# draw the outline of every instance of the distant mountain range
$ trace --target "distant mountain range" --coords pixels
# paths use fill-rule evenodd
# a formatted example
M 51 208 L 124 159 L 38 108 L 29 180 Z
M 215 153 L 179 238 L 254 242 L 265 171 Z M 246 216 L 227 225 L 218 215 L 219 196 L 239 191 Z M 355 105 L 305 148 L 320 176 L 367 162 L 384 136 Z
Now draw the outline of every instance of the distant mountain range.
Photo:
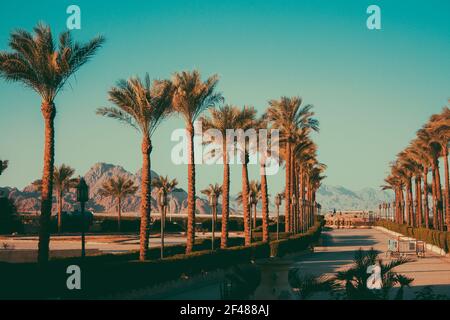
M 377 210 L 378 206 L 381 202 L 391 202 L 395 199 L 391 192 L 372 188 L 367 188 L 357 191 L 353 191 L 341 186 L 336 186 L 322 185 L 319 189 L 316 196 L 318 201 L 322 206 L 323 210 L 330 211 L 334 209 L 338 210 Z
M 375 210 L 380 202 L 393 200 L 393 195 L 386 191 L 382 191 L 371 188 L 366 188 L 356 192 L 345 188 L 341 186 L 334 186 L 322 185 L 317 194 L 317 201 L 322 204 L 323 211 L 334 210 Z M 90 188 L 90 194 L 91 198 L 86 206 L 88 210 L 96 212 L 110 212 L 115 211 L 115 205 L 110 198 L 103 198 L 99 196 L 98 191 L 105 180 L 113 176 L 122 175 L 133 180 L 140 188 L 141 176 L 141 170 L 134 174 L 125 170 L 123 167 L 104 163 L 97 163 L 91 167 L 84 177 Z M 31 183 L 22 190 L 8 187 L 4 188 L 0 188 L 3 194 L 7 194 L 9 198 L 13 199 L 18 211 L 21 212 L 36 212 L 40 210 L 40 194 Z M 169 212 L 178 213 L 185 213 L 187 206 L 187 192 L 181 188 L 177 188 L 169 197 Z M 123 201 L 123 212 L 138 212 L 140 204 L 140 191 L 138 190 L 135 195 L 127 198 Z M 64 199 L 64 211 L 71 211 L 77 209 L 76 195 L 73 189 L 72 191 L 65 194 Z M 199 194 L 200 197 L 196 201 L 196 206 L 199 214 L 207 214 L 211 213 L 211 209 L 207 201 Z M 242 207 L 235 202 L 236 195 L 230 195 L 230 210 L 240 212 Z M 152 190 L 152 197 L 151 201 L 152 211 L 158 211 L 156 199 L 156 192 Z M 157 172 L 151 171 L 151 178 L 157 177 Z M 273 202 L 268 209 L 274 210 Z M 54 210 L 56 210 L 56 203 L 54 203 Z M 279 210 L 283 212 L 283 205 Z M 219 213 L 221 209 L 219 206 Z

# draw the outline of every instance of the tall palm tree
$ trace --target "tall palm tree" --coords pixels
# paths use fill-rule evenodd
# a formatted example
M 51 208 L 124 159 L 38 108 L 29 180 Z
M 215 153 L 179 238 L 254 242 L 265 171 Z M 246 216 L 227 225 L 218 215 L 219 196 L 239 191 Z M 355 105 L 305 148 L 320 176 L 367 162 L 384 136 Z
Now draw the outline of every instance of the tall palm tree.
M 444 160 L 444 175 L 445 179 L 444 186 L 445 190 L 444 195 L 444 199 L 446 218 L 445 222 L 449 230 L 450 228 L 450 214 L 449 179 L 448 156 L 448 145 L 450 138 L 450 108 L 444 107 L 443 111 L 439 114 L 433 115 L 430 119 L 427 125 L 427 128 L 430 133 L 432 141 L 440 145 L 441 155 Z
M 420 142 L 418 138 L 413 140 L 408 148 L 410 157 L 414 159 L 418 163 L 422 166 L 423 190 L 422 188 L 423 201 L 422 210 L 424 218 L 424 223 L 426 228 L 429 228 L 429 213 L 428 194 L 429 196 L 428 189 L 428 176 L 429 170 L 432 165 L 432 158 L 430 153 L 423 146 Z
M 433 222 L 435 229 L 443 230 L 443 208 L 442 193 L 440 173 L 439 166 L 439 157 L 442 152 L 441 144 L 437 141 L 426 125 L 417 132 L 418 139 L 423 147 L 428 150 L 431 156 L 432 185 L 433 193 L 432 191 L 433 201 Z
M 277 136 L 272 137 L 272 135 L 265 135 L 264 130 L 267 132 L 272 132 L 270 126 L 266 120 L 266 116 L 264 115 L 257 121 L 258 133 L 259 133 L 258 137 L 259 141 L 258 145 L 261 187 L 262 216 L 262 240 L 265 242 L 270 240 L 269 233 L 269 199 L 267 178 L 266 173 L 266 168 L 268 162 L 275 161 L 279 162 L 280 154 L 276 148 L 272 148 L 272 144 L 278 143 Z
M 118 219 L 118 230 L 120 233 L 121 227 L 121 220 L 122 204 L 122 200 L 126 198 L 131 195 L 135 194 L 138 188 L 134 183 L 134 181 L 123 176 L 119 176 L 116 178 L 112 177 L 107 180 L 103 183 L 101 187 L 98 191 L 99 195 L 103 197 L 111 197 L 113 201 L 116 200 Z
M 128 80 L 119 80 L 116 86 L 109 90 L 109 101 L 118 107 L 109 107 L 97 109 L 97 114 L 115 119 L 130 126 L 140 132 L 142 136 L 141 150 L 142 154 L 141 203 L 140 212 L 141 216 L 140 235 L 140 260 L 146 260 L 148 255 L 149 239 L 149 224 L 151 207 L 150 172 L 151 164 L 150 159 L 150 155 L 152 151 L 152 144 L 151 137 L 154 132 L 163 119 L 171 113 L 171 107 L 172 87 L 170 81 L 164 80 L 156 80 L 152 81 L 147 73 L 143 81 L 137 77 L 133 77 Z
M 173 109 L 182 116 L 185 122 L 188 141 L 187 140 L 188 163 L 188 209 L 187 238 L 186 252 L 190 253 L 193 249 L 195 237 L 195 162 L 194 148 L 193 146 L 194 140 L 194 122 L 204 110 L 215 106 L 223 100 L 222 95 L 216 91 L 218 80 L 217 75 L 209 77 L 206 81 L 202 81 L 199 71 L 187 72 L 175 73 L 172 79 L 174 90 L 172 101 Z
M 45 124 L 44 160 L 42 181 L 43 181 L 38 251 L 38 261 L 41 265 L 47 263 L 49 256 L 49 243 L 50 239 L 49 228 L 52 205 L 53 175 L 54 163 L 54 119 L 56 114 L 55 97 L 63 88 L 69 78 L 94 55 L 104 42 L 104 38 L 99 36 L 84 44 L 74 42 L 69 31 L 63 32 L 59 37 L 59 44 L 55 45 L 51 30 L 49 26 L 39 23 L 34 29 L 34 35 L 24 30 L 12 31 L 9 44 L 13 52 L 0 52 L 0 77 L 12 82 L 21 82 L 26 86 L 37 92 L 41 97 L 41 110 Z
M 235 143 L 234 136 L 230 137 L 226 130 L 235 129 L 247 126 L 249 121 L 251 121 L 251 117 L 249 117 L 250 110 L 245 111 L 241 111 L 237 106 L 225 105 L 220 107 L 217 109 L 210 109 L 210 116 L 202 116 L 201 120 L 204 130 L 214 129 L 221 133 L 222 141 L 211 141 L 210 143 L 216 144 L 221 144 L 220 148 L 224 169 L 222 191 L 222 223 L 221 248 L 226 248 L 228 245 L 228 231 L 229 209 L 229 200 L 230 180 L 229 175 L 230 171 L 229 164 L 229 152 L 234 150 Z
M 292 157 L 292 146 L 295 133 L 300 129 L 305 128 L 310 128 L 316 131 L 318 130 L 318 121 L 311 117 L 315 114 L 311 111 L 312 105 L 301 106 L 303 100 L 299 97 L 281 97 L 280 100 L 273 100 L 269 101 L 269 107 L 266 114 L 267 120 L 272 122 L 273 127 L 280 130 L 280 144 L 285 150 L 286 175 L 285 188 L 285 231 L 292 231 L 291 220 L 292 213 L 291 202 L 293 191 L 293 187 L 292 174 L 293 170 Z
M 8 165 L 8 160 L 0 160 L 0 175 L 7 169 Z

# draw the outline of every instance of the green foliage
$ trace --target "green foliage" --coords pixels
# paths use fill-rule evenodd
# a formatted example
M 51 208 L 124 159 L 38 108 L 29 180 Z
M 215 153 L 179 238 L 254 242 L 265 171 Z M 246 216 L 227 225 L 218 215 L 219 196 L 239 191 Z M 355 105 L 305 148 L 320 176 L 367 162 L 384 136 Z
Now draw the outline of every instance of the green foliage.
M 450 244 L 450 233 L 448 232 L 423 228 L 415 228 L 402 224 L 395 223 L 391 221 L 377 221 L 376 224 L 377 225 L 398 233 L 417 239 L 436 246 L 442 249 L 447 253 L 449 252 Z
M 183 279 L 199 273 L 219 269 L 226 269 L 239 265 L 250 265 L 254 260 L 268 258 L 275 250 L 278 256 L 306 249 L 312 242 L 318 239 L 324 221 L 317 221 L 313 228 L 304 235 L 298 235 L 282 240 L 281 244 L 276 241 L 270 243 L 256 242 L 248 246 L 243 246 L 242 238 L 230 238 L 229 243 L 234 246 L 226 249 L 210 250 L 211 244 L 210 239 L 197 240 L 194 247 L 195 251 L 189 254 L 185 254 L 185 244 L 168 246 L 165 249 L 165 259 L 159 259 L 160 248 L 150 248 L 150 261 L 138 261 L 138 251 L 115 255 L 111 254 L 92 256 L 87 256 L 83 261 L 78 258 L 52 259 L 46 270 L 39 270 L 36 264 L 30 263 L 14 264 L 0 263 L 0 297 L 4 296 L 10 298 L 18 297 L 37 298 L 47 297 L 70 298 L 93 298 L 126 291 L 153 286 L 167 281 Z M 73 264 L 81 266 L 83 273 L 82 291 L 69 291 L 65 286 L 67 276 L 66 267 Z M 258 280 L 256 275 L 247 284 L 243 283 L 237 285 L 251 288 Z M 216 239 L 218 248 L 220 239 Z

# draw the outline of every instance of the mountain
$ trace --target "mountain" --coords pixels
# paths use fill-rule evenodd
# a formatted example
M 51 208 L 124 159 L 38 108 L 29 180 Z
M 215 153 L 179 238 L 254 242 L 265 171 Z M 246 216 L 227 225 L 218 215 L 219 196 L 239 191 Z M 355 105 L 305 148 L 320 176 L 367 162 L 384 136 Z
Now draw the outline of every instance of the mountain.
M 141 174 L 140 170 L 134 174 L 117 165 L 102 163 L 95 163 L 84 176 L 89 187 L 90 199 L 86 206 L 87 210 L 95 212 L 115 212 L 115 205 L 110 198 L 102 198 L 98 193 L 100 186 L 110 177 L 121 175 L 133 180 L 140 187 L 135 195 L 127 197 L 123 202 L 123 212 L 139 212 L 140 202 L 140 190 Z M 376 210 L 380 202 L 393 201 L 393 196 L 391 192 L 367 188 L 357 191 L 353 191 L 341 186 L 322 185 L 317 193 L 317 200 L 322 206 L 322 211 L 337 210 Z M 22 190 L 8 187 L 0 188 L 1 192 L 13 200 L 19 212 L 38 212 L 40 208 L 40 194 L 31 183 Z M 169 197 L 169 212 L 178 213 L 185 213 L 187 208 L 187 192 L 181 188 L 176 188 Z M 72 211 L 78 208 L 75 190 L 72 190 L 64 195 L 64 211 Z M 211 214 L 211 209 L 207 200 L 198 192 L 196 203 L 197 213 L 204 214 Z M 230 195 L 230 209 L 231 213 L 242 212 L 242 207 L 236 201 L 236 195 Z M 152 190 L 151 211 L 158 211 L 156 199 L 156 191 Z M 276 211 L 271 197 L 269 207 L 270 212 Z M 157 176 L 157 172 L 151 171 L 151 179 Z M 258 215 L 261 210 L 261 201 L 257 207 Z M 284 202 L 280 208 L 280 212 L 284 212 Z M 54 211 L 56 211 L 56 200 L 54 202 Z M 220 204 L 217 212 L 221 212 Z
M 139 212 L 140 206 L 140 194 L 141 170 L 134 174 L 126 170 L 122 167 L 111 164 L 101 163 L 97 163 L 91 167 L 84 177 L 89 187 L 90 200 L 86 204 L 86 209 L 95 212 L 113 212 L 116 208 L 116 204 L 109 198 L 102 198 L 97 192 L 108 178 L 121 175 L 134 181 L 139 188 L 135 195 L 130 196 L 123 200 L 122 207 L 123 212 Z M 40 210 L 40 194 L 31 183 L 22 190 L 15 188 L 0 188 L 3 194 L 14 200 L 18 212 L 36 212 Z M 177 188 L 168 196 L 169 212 L 178 213 L 185 213 L 187 206 L 187 192 L 183 189 Z M 64 206 L 63 211 L 72 211 L 77 209 L 76 194 L 75 190 L 71 190 L 64 195 Z M 211 209 L 207 201 L 201 198 L 197 198 L 196 203 L 197 213 L 204 214 L 209 214 Z M 157 191 L 152 189 L 151 208 L 152 211 L 158 211 L 156 199 Z M 157 176 L 157 172 L 151 171 L 151 179 Z M 56 211 L 56 199 L 54 199 L 53 210 Z
M 322 185 L 316 194 L 317 200 L 322 206 L 322 211 L 329 211 L 334 209 L 338 210 L 378 210 L 378 205 L 382 202 L 392 202 L 394 199 L 392 192 L 379 190 L 372 188 L 367 188 L 357 191 L 353 191 L 341 186 L 336 186 Z

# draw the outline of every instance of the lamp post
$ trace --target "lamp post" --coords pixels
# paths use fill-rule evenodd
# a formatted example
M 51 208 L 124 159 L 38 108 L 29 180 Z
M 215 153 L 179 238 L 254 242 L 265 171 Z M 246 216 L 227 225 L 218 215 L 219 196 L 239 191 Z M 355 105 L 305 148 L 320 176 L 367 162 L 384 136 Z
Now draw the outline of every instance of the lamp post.
M 275 197 L 275 203 L 277 211 L 277 240 L 279 240 L 279 208 L 281 204 L 282 201 L 282 197 L 280 193 L 277 193 Z
M 214 249 L 215 234 L 215 230 L 217 203 L 217 199 L 218 201 L 216 194 L 212 193 L 211 193 L 209 197 L 209 201 L 210 205 L 211 206 L 213 211 L 212 214 L 212 238 L 211 247 L 213 251 Z
M 164 235 L 165 229 L 165 209 L 167 205 L 167 195 L 165 191 L 164 190 L 160 190 L 159 195 L 159 200 L 161 208 L 160 222 L 161 228 L 161 260 L 164 256 L 164 241 L 165 233 Z
M 81 214 L 81 247 L 81 257 L 84 258 L 85 256 L 85 212 L 84 214 L 85 208 L 85 203 L 88 201 L 89 197 L 89 188 L 85 181 L 83 177 L 79 177 L 79 183 L 77 187 L 77 200 L 80 204 Z

